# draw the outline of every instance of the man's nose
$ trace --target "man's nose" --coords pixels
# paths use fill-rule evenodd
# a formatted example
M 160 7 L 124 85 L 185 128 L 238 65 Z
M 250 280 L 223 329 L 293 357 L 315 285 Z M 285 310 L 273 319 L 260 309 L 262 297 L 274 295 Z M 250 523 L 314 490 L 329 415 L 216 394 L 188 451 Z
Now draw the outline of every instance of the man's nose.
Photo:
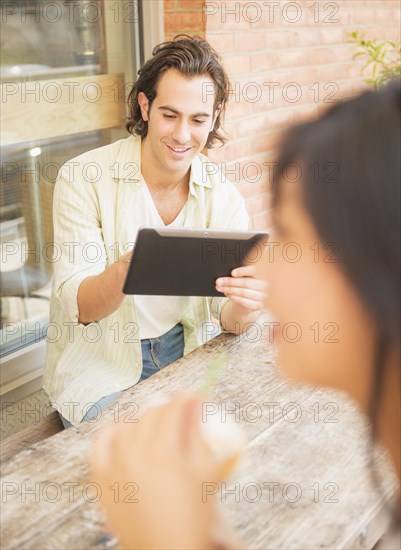
M 190 133 L 188 125 L 185 121 L 177 121 L 177 123 L 175 126 L 173 135 L 173 139 L 178 142 L 178 143 L 183 144 L 187 143 L 190 139 Z

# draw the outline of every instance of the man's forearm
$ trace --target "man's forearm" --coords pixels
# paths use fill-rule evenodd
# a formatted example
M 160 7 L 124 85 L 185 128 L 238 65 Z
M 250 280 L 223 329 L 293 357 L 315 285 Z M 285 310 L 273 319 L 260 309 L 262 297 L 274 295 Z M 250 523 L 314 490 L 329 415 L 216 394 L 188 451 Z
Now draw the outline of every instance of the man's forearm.
M 245 326 L 249 323 L 255 322 L 259 317 L 262 312 L 262 310 L 251 311 L 240 306 L 231 300 L 228 300 L 222 309 L 220 318 L 222 327 L 225 330 L 239 335 L 243 333 Z
M 124 255 L 119 261 L 111 265 L 102 273 L 98 275 L 89 277 L 83 280 L 79 287 L 77 296 L 79 315 L 79 323 L 86 324 L 100 320 L 113 313 L 121 304 L 125 296 L 122 291 L 129 263 L 129 259 Z

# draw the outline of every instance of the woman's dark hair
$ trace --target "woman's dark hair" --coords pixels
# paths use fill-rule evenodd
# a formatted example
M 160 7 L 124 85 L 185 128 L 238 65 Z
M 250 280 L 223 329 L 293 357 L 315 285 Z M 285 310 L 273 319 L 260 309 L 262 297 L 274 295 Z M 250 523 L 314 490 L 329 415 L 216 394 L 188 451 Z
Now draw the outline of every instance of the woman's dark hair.
M 208 137 L 206 147 L 210 148 L 217 140 L 223 145 L 226 140 L 219 132 L 221 124 L 221 118 L 224 114 L 230 90 L 230 85 L 228 77 L 222 65 L 220 57 L 208 42 L 197 36 L 178 35 L 173 40 L 160 44 L 153 49 L 152 56 L 138 72 L 139 77 L 135 83 L 128 97 L 129 116 L 126 125 L 128 132 L 146 137 L 148 129 L 148 123 L 143 120 L 138 102 L 138 96 L 140 92 L 144 93 L 149 101 L 149 109 L 156 96 L 159 80 L 168 69 L 174 69 L 180 72 L 184 77 L 191 78 L 197 76 L 207 75 L 213 80 L 215 98 L 213 112 L 220 106 L 221 110 Z
M 336 244 L 338 264 L 345 274 L 376 325 L 377 335 L 374 370 L 375 377 L 369 412 L 375 434 L 378 408 L 387 358 L 391 351 L 400 352 L 400 177 L 401 155 L 400 123 L 401 117 L 401 81 L 395 81 L 379 92 L 366 92 L 354 99 L 338 104 L 317 121 L 305 124 L 291 130 L 283 146 L 273 186 L 273 202 L 278 203 L 287 167 L 295 162 L 302 167 L 302 195 L 305 208 L 311 219 L 322 242 Z

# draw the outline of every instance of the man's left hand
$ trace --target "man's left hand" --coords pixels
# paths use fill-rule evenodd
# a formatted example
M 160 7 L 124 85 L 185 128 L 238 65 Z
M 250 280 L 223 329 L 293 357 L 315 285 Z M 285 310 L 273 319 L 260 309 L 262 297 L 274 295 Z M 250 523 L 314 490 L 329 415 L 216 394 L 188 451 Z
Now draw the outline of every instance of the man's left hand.
M 216 280 L 216 289 L 231 300 L 224 306 L 221 316 L 221 321 L 224 329 L 238 333 L 238 324 L 242 325 L 245 323 L 255 321 L 264 308 L 267 291 L 267 283 L 260 279 L 256 278 L 256 266 L 252 265 L 235 268 L 231 273 L 231 277 L 223 277 Z

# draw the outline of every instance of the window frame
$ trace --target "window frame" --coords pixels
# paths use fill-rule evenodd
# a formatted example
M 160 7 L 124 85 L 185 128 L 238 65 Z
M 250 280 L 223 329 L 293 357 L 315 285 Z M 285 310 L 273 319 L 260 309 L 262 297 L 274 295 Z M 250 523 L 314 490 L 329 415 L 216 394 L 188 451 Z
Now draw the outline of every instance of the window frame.
M 0 363 L 0 407 L 4 406 L 24 398 L 41 389 L 46 352 L 46 342 L 44 338 L 15 351 L 4 355 L 1 359 Z M 128 52 L 132 52 L 128 64 L 129 69 L 125 72 L 126 82 L 133 82 L 135 78 L 135 67 L 139 67 L 151 54 L 153 47 L 164 40 L 164 0 L 154 0 L 150 2 L 139 0 L 130 0 L 137 2 L 138 21 L 133 22 L 125 39 L 125 45 Z M 107 17 L 105 22 L 107 26 Z M 142 26 L 140 23 L 142 18 Z

